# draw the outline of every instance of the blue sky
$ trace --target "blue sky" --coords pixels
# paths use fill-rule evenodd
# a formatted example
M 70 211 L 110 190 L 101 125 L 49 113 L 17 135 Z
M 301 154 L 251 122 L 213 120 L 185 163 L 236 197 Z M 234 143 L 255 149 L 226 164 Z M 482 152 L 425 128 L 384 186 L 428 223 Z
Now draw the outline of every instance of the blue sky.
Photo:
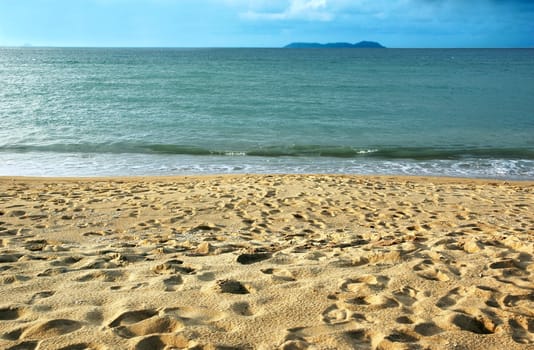
M 279 47 L 294 41 L 333 42 L 337 41 L 356 42 L 363 40 L 378 41 L 387 47 L 534 47 L 534 0 L 302 0 L 73 0 L 0 0 L 0 46 L 17 46 L 27 44 L 38 46 L 83 46 L 230 47 Z

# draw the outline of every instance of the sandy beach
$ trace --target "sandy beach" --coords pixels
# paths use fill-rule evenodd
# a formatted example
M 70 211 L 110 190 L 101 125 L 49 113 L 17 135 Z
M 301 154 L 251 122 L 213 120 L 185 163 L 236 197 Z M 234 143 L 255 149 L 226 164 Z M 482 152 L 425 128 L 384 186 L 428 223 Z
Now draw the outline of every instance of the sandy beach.
M 534 182 L 408 177 L 377 177 L 306 175 L 242 175 L 233 176 L 73 179 L 28 178 L 0 178 L 0 349 L 13 349 L 337 349 L 534 349 Z

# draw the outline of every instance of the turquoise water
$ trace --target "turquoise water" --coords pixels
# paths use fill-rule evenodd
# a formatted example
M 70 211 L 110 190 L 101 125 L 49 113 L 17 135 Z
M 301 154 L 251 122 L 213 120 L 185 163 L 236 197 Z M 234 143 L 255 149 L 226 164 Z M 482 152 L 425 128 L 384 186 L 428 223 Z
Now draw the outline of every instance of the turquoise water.
M 0 48 L 0 175 L 77 176 L 108 175 L 155 175 L 233 173 L 343 173 L 437 175 L 516 179 L 534 179 L 534 50 L 268 49 L 140 49 Z

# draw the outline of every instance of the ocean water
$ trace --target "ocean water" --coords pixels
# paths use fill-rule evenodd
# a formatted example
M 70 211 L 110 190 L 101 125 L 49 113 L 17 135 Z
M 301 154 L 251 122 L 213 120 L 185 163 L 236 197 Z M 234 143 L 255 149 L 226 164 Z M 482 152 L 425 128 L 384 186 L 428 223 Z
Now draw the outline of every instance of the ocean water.
M 0 175 L 53 176 L 160 175 L 240 173 L 325 173 L 427 175 L 534 180 L 534 50 L 342 49 L 159 49 L 85 48 L 0 48 Z

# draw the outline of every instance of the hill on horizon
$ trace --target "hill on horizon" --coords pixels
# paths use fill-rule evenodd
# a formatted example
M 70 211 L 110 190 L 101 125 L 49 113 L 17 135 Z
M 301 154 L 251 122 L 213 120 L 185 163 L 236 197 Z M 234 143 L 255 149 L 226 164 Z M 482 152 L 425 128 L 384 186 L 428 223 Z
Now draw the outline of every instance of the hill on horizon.
M 328 43 L 324 44 L 318 43 L 298 42 L 294 42 L 288 45 L 284 46 L 284 48 L 386 48 L 378 42 L 370 41 L 360 41 L 360 42 L 353 44 L 345 42 Z

